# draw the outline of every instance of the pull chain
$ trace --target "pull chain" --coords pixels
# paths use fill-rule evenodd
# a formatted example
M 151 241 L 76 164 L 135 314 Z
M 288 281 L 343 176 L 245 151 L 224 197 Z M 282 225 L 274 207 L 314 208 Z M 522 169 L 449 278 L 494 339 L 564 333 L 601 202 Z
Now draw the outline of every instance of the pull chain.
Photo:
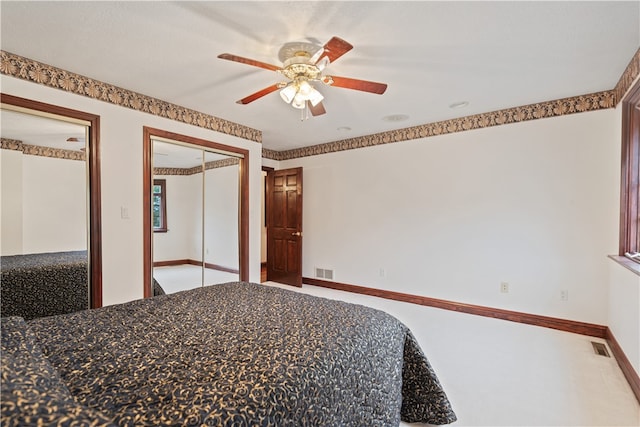
M 309 118 L 309 111 L 308 102 L 309 101 L 305 102 L 305 107 L 299 111 L 301 111 L 301 119 L 299 120 L 303 121 Z

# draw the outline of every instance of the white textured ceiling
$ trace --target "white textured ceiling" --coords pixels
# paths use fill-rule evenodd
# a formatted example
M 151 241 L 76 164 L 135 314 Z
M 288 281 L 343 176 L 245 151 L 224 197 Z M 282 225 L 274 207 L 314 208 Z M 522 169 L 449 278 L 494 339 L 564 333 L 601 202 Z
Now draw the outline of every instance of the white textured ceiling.
M 198 166 L 202 166 L 204 156 L 204 162 L 213 162 L 229 158 L 230 156 L 223 154 L 209 151 L 205 151 L 191 146 L 184 146 L 174 141 L 158 140 L 152 137 L 153 147 L 153 166 L 159 168 L 192 168 Z
M 283 150 L 428 123 L 451 118 L 612 89 L 640 44 L 640 9 L 638 1 L 500 2 L 361 1 L 345 2 L 317 1 L 223 2 L 0 2 L 1 46 L 3 50 L 263 131 L 264 148 Z M 278 50 L 285 42 L 310 41 L 322 45 L 335 35 L 353 44 L 355 48 L 326 68 L 326 74 L 388 83 L 386 94 L 376 95 L 335 87 L 321 87 L 327 114 L 300 122 L 300 113 L 273 93 L 250 104 L 240 106 L 235 101 L 283 79 L 276 72 L 216 58 L 220 53 L 230 53 L 279 66 Z M 410 118 L 401 122 L 383 120 L 384 116 L 406 115 Z M 467 108 L 451 109 L 448 105 L 462 101 L 470 102 Z
M 86 128 L 84 125 L 47 117 L 33 115 L 5 109 L 0 109 L 0 135 L 1 137 L 20 141 L 25 144 L 59 149 L 76 150 L 84 149 L 86 137 Z M 68 141 L 69 138 L 74 138 L 78 141 Z

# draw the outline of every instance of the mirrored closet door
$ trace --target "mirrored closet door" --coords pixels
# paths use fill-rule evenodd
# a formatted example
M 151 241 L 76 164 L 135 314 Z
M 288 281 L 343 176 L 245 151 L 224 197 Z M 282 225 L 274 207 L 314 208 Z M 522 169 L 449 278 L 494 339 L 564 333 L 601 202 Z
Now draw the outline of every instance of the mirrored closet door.
M 202 247 L 203 243 L 202 228 L 202 208 L 203 188 L 202 165 L 202 150 L 185 145 L 153 140 L 153 219 L 153 276 L 163 289 L 168 293 L 189 289 L 202 285 Z
M 232 281 L 246 280 L 247 270 L 243 265 L 243 227 L 243 196 L 246 191 L 246 172 L 242 169 L 248 160 L 244 151 L 210 142 L 149 129 L 145 151 L 150 176 L 148 188 L 150 193 L 145 194 L 145 210 L 149 215 L 149 252 L 148 280 L 145 277 L 145 296 L 177 292 L 203 286 Z
M 205 276 L 204 284 L 221 283 L 222 281 L 239 280 L 239 182 L 239 158 L 206 150 L 204 154 L 205 161 L 204 168 L 204 186 L 203 227 L 204 251 L 203 255 Z
M 43 108 L 55 107 L 3 95 L 1 112 L 0 189 L 0 262 L 2 301 L 1 316 L 20 316 L 28 319 L 72 312 L 101 305 L 101 286 L 99 278 L 94 291 L 92 281 L 98 267 L 92 264 L 89 148 L 92 135 L 92 121 L 26 108 L 6 101 L 14 101 Z

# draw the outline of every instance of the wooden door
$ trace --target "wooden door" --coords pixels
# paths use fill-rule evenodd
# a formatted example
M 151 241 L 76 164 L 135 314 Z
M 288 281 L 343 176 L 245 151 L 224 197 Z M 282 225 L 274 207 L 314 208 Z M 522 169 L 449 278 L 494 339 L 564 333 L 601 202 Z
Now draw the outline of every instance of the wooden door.
M 293 169 L 270 171 L 267 177 L 267 280 L 301 287 L 302 283 L 302 168 L 293 168 Z

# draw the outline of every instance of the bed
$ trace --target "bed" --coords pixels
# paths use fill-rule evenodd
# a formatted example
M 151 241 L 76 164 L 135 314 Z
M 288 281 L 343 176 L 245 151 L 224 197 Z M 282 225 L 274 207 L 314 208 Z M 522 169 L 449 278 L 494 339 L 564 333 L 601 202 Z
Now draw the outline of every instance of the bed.
M 0 312 L 3 317 L 14 316 L 22 317 L 28 320 L 35 318 L 69 313 L 89 308 L 88 269 L 87 251 L 69 251 L 65 252 L 43 253 L 7 256 L 0 257 L 0 265 L 1 303 Z
M 91 419 L 95 425 L 146 426 L 188 425 L 333 426 L 397 426 L 400 421 L 447 424 L 457 420 L 448 399 L 431 366 L 408 328 L 395 318 L 381 311 L 363 306 L 316 297 L 275 287 L 244 282 L 233 282 L 139 300 L 117 305 L 28 321 L 15 317 L 2 319 L 2 426 L 28 425 L 40 417 L 47 423 Z

